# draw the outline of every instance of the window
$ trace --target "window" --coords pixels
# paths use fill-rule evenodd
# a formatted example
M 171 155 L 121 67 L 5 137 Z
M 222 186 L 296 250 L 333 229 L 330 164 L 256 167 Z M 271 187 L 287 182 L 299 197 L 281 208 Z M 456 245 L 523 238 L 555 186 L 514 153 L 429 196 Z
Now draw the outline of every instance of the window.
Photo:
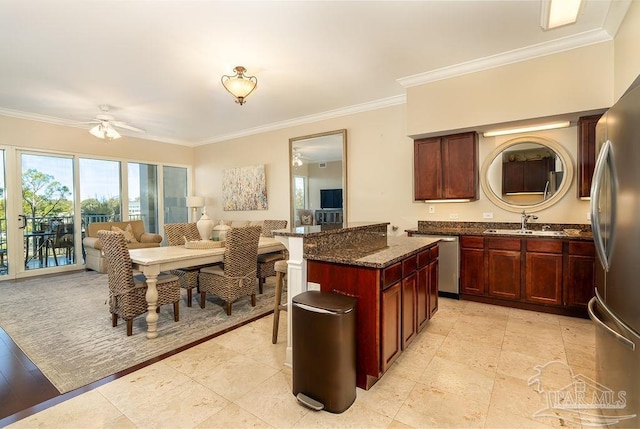
M 93 222 L 107 222 L 120 221 L 122 211 L 120 169 L 120 162 L 115 161 L 80 158 L 79 163 L 81 214 L 84 225 Z
M 142 219 L 144 223 L 146 231 L 159 231 L 157 203 L 158 205 L 157 194 L 158 185 L 157 176 L 157 165 L 134 163 L 127 163 L 128 175 L 128 209 L 129 219 L 134 220 Z
M 186 207 L 187 183 L 187 168 L 163 166 L 164 208 L 164 223 L 177 223 L 188 222 L 188 208 Z

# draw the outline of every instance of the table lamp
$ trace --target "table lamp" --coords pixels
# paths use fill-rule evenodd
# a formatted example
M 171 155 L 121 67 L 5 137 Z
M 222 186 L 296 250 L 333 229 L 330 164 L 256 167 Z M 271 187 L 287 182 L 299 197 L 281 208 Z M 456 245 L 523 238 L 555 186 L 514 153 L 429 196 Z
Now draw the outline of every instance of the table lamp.
M 195 222 L 197 217 L 197 209 L 203 207 L 204 207 L 204 197 L 194 196 L 189 196 L 187 197 L 186 198 L 186 206 L 190 208 L 192 208 L 193 212 L 192 217 L 192 222 Z

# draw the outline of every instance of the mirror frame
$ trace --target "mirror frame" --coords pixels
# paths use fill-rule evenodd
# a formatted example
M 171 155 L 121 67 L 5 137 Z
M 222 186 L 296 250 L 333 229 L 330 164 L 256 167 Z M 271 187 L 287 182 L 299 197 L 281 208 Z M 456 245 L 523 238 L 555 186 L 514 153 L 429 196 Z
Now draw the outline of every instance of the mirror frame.
M 511 212 L 521 212 L 524 210 L 531 212 L 541 211 L 553 205 L 566 195 L 573 181 L 574 168 L 570 154 L 562 145 L 555 141 L 545 137 L 527 136 L 507 140 L 488 154 L 482 166 L 480 180 L 483 191 L 488 198 L 497 206 Z M 563 180 L 559 189 L 548 199 L 539 203 L 527 205 L 516 205 L 505 201 L 498 196 L 490 186 L 487 179 L 487 174 L 490 167 L 496 158 L 501 155 L 503 151 L 519 143 L 536 143 L 547 147 L 555 152 L 560 158 L 565 168 Z
M 347 129 L 340 129 L 331 131 L 296 137 L 289 139 L 289 158 L 288 162 L 289 166 L 289 183 L 290 205 L 290 224 L 291 228 L 295 228 L 295 200 L 293 191 L 294 187 L 293 184 L 294 174 L 292 162 L 293 160 L 293 149 L 294 143 L 304 140 L 333 135 L 342 135 L 342 169 L 343 209 L 343 223 L 347 223 L 347 206 L 348 198 L 347 175 Z

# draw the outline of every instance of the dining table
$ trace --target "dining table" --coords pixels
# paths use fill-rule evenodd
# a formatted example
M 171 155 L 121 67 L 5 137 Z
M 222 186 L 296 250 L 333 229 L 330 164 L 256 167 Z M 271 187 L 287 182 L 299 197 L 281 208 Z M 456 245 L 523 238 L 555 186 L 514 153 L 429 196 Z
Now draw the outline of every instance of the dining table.
M 148 305 L 146 318 L 147 326 L 147 338 L 152 339 L 158 337 L 157 324 L 159 316 L 156 312 L 158 298 L 157 283 L 158 275 L 162 272 L 174 269 L 213 264 L 224 261 L 225 246 L 206 248 L 188 248 L 184 246 L 162 246 L 149 248 L 130 249 L 129 252 L 134 270 L 142 272 L 146 278 L 147 288 L 145 297 Z M 263 254 L 281 251 L 285 250 L 284 244 L 271 237 L 260 237 L 258 249 L 258 254 Z

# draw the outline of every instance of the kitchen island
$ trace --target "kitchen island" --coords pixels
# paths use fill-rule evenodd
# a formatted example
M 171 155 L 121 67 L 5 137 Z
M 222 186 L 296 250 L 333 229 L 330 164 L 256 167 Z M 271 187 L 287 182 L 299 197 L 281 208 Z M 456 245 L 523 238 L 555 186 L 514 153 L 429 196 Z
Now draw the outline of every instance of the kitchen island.
M 437 310 L 437 239 L 398 237 L 387 237 L 386 230 L 388 223 L 347 224 L 340 228 L 308 227 L 274 231 L 274 236 L 283 242 L 290 252 L 288 268 L 289 279 L 287 300 L 290 305 L 292 297 L 307 290 L 318 290 L 343 294 L 357 297 L 357 386 L 366 389 L 370 388 L 382 375 L 399 355 L 413 340 L 429 319 Z M 291 365 L 291 317 L 288 311 L 288 344 L 285 364 Z

